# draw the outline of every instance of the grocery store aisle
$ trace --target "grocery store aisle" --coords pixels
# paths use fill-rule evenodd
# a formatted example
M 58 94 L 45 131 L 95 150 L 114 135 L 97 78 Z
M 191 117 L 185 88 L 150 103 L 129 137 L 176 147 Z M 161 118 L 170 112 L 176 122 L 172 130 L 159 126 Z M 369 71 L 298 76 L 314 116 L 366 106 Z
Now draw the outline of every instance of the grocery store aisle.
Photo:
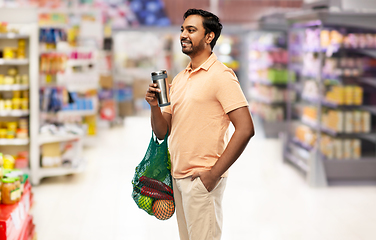
M 361 240 L 376 239 L 376 187 L 334 187 L 323 189 L 309 188 L 297 171 L 290 166 L 283 164 L 281 158 L 281 143 L 277 140 L 266 140 L 255 136 L 239 160 L 232 166 L 224 198 L 224 225 L 223 240 Z M 133 117 L 125 120 L 124 127 L 114 128 L 103 132 L 96 148 L 85 149 L 85 156 L 89 162 L 86 172 L 77 175 L 45 179 L 40 185 L 33 188 L 35 202 L 32 212 L 39 240 L 146 240 L 178 240 L 177 226 L 175 217 L 165 221 L 156 220 L 137 208 L 131 197 L 132 188 L 131 183 L 135 166 L 141 161 L 150 140 L 151 132 L 149 118 Z

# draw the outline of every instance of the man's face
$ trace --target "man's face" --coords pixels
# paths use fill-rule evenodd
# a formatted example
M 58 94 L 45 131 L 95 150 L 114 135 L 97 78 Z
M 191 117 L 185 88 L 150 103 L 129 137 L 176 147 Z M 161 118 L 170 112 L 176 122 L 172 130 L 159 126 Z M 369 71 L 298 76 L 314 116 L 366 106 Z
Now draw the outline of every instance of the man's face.
M 182 48 L 182 52 L 186 54 L 191 57 L 202 51 L 205 47 L 205 29 L 204 29 L 202 21 L 203 21 L 202 17 L 198 15 L 189 15 L 185 20 L 182 26 L 181 27 L 181 32 L 180 39 Z

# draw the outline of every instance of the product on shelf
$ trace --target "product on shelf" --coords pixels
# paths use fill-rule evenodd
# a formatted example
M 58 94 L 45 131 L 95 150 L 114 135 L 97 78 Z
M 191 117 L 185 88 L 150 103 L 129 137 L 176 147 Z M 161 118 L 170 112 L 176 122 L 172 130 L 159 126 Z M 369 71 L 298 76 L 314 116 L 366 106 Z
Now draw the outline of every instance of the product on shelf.
M 1 138 L 14 139 L 14 138 L 21 139 L 27 139 L 28 137 L 28 120 L 26 119 L 20 119 L 19 122 L 0 122 L 0 140 Z
M 61 148 L 60 143 L 49 143 L 42 145 L 42 149 L 41 154 L 42 154 L 41 165 L 43 167 L 60 167 L 62 163 L 61 152 Z
M 66 68 L 67 55 L 62 53 L 47 53 L 45 54 L 41 54 L 40 59 L 40 73 L 43 74 L 51 74 L 64 73 L 64 72 Z
M 1 203 L 4 204 L 10 205 L 11 204 L 15 204 L 17 201 L 19 192 L 16 186 L 16 179 L 14 178 L 3 178 L 2 180 L 1 199 Z
M 335 138 L 327 135 L 323 135 L 320 144 L 320 150 L 323 155 L 328 159 L 339 159 L 337 160 L 345 159 L 349 159 L 356 160 L 361 158 L 361 140 L 359 139 L 355 139 L 347 138 L 343 139 L 339 138 Z
M 274 122 L 283 121 L 285 116 L 283 107 L 278 107 L 252 101 L 250 103 L 250 109 L 252 113 L 254 113 L 258 114 L 261 118 L 267 122 Z
M 77 167 L 79 163 L 80 159 L 78 159 L 76 155 L 78 149 L 77 142 L 73 140 L 73 141 L 60 142 L 48 143 L 41 145 L 41 167 L 44 168 L 70 167 Z
M 255 84 L 252 88 L 250 92 L 252 97 L 258 100 L 264 101 L 266 103 L 280 102 L 295 101 L 296 97 L 296 95 L 295 91 L 293 91 L 286 89 L 282 89 L 278 87 L 273 86 L 269 86 L 261 84 Z
M 59 25 L 59 24 L 63 25 L 68 24 L 69 17 L 68 14 L 62 13 L 43 13 L 39 14 L 39 25 L 43 26 L 46 25 Z
M 368 133 L 371 131 L 371 117 L 369 112 L 361 111 L 346 111 L 330 110 L 325 114 L 323 116 L 323 126 L 327 128 L 336 132 L 343 133 L 361 133 L 359 132 Z
M 18 70 L 16 67 L 10 67 L 9 69 L 8 67 L 7 73 L 6 75 L 0 74 L 0 85 L 12 85 L 16 84 L 20 85 L 22 84 L 27 85 L 29 82 L 28 75 L 26 74 L 19 75 Z
M 3 54 L 2 54 L 4 59 L 25 59 L 26 57 L 26 40 L 24 39 L 19 39 L 18 42 L 18 47 L 11 47 L 7 46 L 3 47 Z
M 359 86 L 353 85 L 346 85 L 344 86 L 336 85 L 331 87 L 331 89 L 326 92 L 325 99 L 326 101 L 340 105 L 362 105 L 363 103 L 363 88 Z
M 359 32 L 354 33 L 349 30 L 346 32 L 341 32 L 337 30 L 333 29 L 325 29 L 321 30 L 318 28 L 307 28 L 305 31 L 305 35 L 304 44 L 307 49 L 311 50 L 326 49 L 332 46 L 337 48 L 354 49 L 372 49 L 376 48 L 376 34 L 369 32 L 365 31 L 363 33 Z
M 40 30 L 39 37 L 40 51 L 42 51 L 55 50 L 59 42 L 66 42 L 67 40 L 67 34 L 65 30 L 66 29 L 56 28 L 41 28 Z
M 93 136 L 96 135 L 97 123 L 97 117 L 96 115 L 92 115 L 90 116 L 86 116 L 84 117 L 84 121 L 83 121 L 87 126 L 87 133 L 89 136 Z
M 328 109 L 323 111 L 321 124 L 324 130 L 326 129 L 338 133 L 369 133 L 371 130 L 371 116 L 370 112 L 357 110 L 351 111 L 345 111 Z M 312 106 L 304 106 L 302 112 L 302 119 L 305 123 L 310 124 L 314 126 L 318 126 L 317 108 Z
M 249 88 L 248 95 L 250 99 L 250 108 L 251 112 L 256 114 L 266 123 L 282 122 L 286 120 L 286 114 L 288 102 L 296 102 L 296 92 L 288 87 L 295 82 L 295 72 L 291 71 L 287 68 L 289 58 L 287 48 L 286 35 L 286 31 L 253 31 L 248 35 L 249 48 L 248 57 L 248 78 L 251 84 Z M 284 131 L 284 129 L 278 129 L 276 132 Z
M 2 33 L 3 34 L 8 32 L 8 23 L 4 22 L 0 22 L 0 33 Z
M 311 147 L 313 147 L 315 144 L 317 137 L 316 133 L 309 127 L 308 127 L 304 125 L 300 125 L 296 127 L 295 132 L 295 138 L 300 142 Z
M 3 155 L 3 165 L 4 169 L 10 169 L 8 170 L 14 169 L 15 165 L 15 160 L 13 156 L 8 154 L 4 154 L 6 155 Z
M 29 176 L 22 171 L 17 169 L 11 170 L 14 168 L 7 168 L 11 166 L 9 166 L 8 159 L 12 157 L 9 155 L 4 155 L 0 152 L 0 162 L 1 166 L 0 167 L 1 171 L 0 184 L 0 196 L 1 204 L 10 205 L 14 204 L 20 201 L 25 188 L 25 184 Z M 2 163 L 4 157 L 4 170 Z

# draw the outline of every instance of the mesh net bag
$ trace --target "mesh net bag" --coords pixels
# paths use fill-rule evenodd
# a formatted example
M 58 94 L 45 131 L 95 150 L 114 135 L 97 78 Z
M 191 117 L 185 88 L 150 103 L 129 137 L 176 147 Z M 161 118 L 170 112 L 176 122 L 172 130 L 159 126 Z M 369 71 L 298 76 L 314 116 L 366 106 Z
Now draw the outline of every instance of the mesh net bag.
M 132 182 L 133 187 L 132 196 L 133 199 L 139 208 L 145 211 L 150 215 L 162 220 L 166 220 L 172 216 L 175 210 L 175 206 L 173 196 L 170 156 L 167 143 L 168 132 L 163 140 L 160 144 L 153 134 L 146 153 L 143 159 L 137 167 L 136 167 L 134 176 Z

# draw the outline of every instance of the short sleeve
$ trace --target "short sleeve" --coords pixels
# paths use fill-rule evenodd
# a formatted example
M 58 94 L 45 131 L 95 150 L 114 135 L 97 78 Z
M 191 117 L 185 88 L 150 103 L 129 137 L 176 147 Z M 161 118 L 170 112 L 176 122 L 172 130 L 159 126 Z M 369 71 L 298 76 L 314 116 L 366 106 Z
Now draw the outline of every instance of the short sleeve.
M 223 74 L 218 75 L 216 84 L 218 88 L 217 91 L 216 96 L 218 100 L 221 104 L 226 114 L 236 109 L 241 107 L 248 106 L 248 103 L 241 88 L 240 84 L 234 72 L 230 69 L 223 71 Z
M 172 114 L 171 105 L 167 106 L 166 106 L 162 108 L 162 112 L 163 112 L 167 113 Z

